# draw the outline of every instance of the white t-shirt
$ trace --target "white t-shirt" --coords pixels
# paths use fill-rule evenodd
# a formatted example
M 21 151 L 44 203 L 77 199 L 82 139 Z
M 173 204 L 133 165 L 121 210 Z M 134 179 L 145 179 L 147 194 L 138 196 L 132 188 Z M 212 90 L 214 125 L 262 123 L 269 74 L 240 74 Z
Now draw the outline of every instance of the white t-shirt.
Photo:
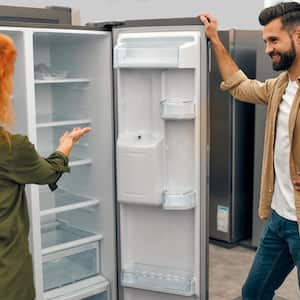
M 294 193 L 294 189 L 290 175 L 290 160 L 289 162 L 290 154 L 289 127 L 289 121 L 290 111 L 297 91 L 299 87 L 297 81 L 289 81 L 288 85 L 283 96 L 279 109 L 277 120 L 275 146 L 274 157 L 275 179 L 274 191 L 272 199 L 272 203 L 271 207 L 281 216 L 287 219 L 295 221 L 297 220 L 296 215 Z

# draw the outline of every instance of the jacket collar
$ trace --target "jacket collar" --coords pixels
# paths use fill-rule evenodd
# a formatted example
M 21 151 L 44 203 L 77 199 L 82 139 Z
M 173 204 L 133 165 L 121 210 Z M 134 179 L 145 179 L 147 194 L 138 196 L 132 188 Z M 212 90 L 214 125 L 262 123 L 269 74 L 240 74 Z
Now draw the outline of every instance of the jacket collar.
M 279 84 L 280 86 L 285 83 L 289 81 L 289 76 L 287 71 L 283 72 L 279 75 Z M 300 76 L 298 76 L 296 80 L 300 88 Z

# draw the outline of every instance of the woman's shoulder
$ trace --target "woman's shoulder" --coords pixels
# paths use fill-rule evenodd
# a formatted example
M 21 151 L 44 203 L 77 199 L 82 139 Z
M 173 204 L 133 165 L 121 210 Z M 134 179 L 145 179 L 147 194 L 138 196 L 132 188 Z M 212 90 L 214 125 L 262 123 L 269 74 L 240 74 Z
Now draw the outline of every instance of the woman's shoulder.
M 13 151 L 14 149 L 16 150 L 26 148 L 29 146 L 31 147 L 32 145 L 32 143 L 30 143 L 29 139 L 26 135 L 18 134 L 12 134 L 11 137 L 11 144 Z
M 33 144 L 29 141 L 29 139 L 26 135 L 18 134 L 12 134 L 11 137 L 11 146 L 12 154 L 15 156 L 21 157 L 32 156 L 33 154 L 36 155 L 35 149 Z
M 26 135 L 18 134 L 11 134 L 12 143 L 15 144 L 21 144 L 29 142 L 29 140 L 27 136 Z

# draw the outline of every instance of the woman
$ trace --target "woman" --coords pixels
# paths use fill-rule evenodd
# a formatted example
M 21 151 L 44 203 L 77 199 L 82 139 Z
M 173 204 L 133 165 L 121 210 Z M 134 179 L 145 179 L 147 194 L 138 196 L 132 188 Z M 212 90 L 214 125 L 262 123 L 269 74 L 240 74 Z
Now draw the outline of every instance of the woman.
M 29 228 L 29 220 L 25 192 L 25 184 L 49 184 L 51 189 L 55 189 L 57 180 L 59 179 L 63 172 L 69 171 L 68 164 L 68 157 L 74 143 L 90 130 L 90 128 L 75 128 L 70 132 L 65 132 L 60 139 L 58 149 L 46 159 L 39 156 L 34 147 L 25 136 L 10 134 L 7 128 L 14 124 L 14 117 L 11 100 L 13 85 L 13 80 L 14 66 L 16 55 L 16 50 L 12 40 L 7 36 L 0 34 L 0 147 L 0 300 L 33 300 L 35 297 L 31 256 L 29 250 L 28 240 Z

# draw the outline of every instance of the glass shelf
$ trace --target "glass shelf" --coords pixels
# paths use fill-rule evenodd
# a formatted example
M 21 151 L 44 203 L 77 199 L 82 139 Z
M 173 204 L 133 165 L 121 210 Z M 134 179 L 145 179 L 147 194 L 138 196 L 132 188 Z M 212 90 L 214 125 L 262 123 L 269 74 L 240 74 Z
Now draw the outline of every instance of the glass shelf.
M 83 159 L 85 160 L 70 161 L 69 164 L 70 167 L 81 166 L 86 165 L 90 165 L 92 164 L 92 160 L 90 159 Z
M 44 291 L 48 291 L 52 289 L 63 287 L 63 286 L 77 282 L 81 280 L 95 276 L 100 273 L 98 269 L 99 263 L 99 247 L 97 243 L 89 244 L 48 255 L 43 257 L 43 273 Z
M 87 165 L 92 164 L 92 160 L 93 159 L 89 158 L 88 150 L 88 146 L 86 145 L 81 145 L 80 143 L 76 143 L 73 147 L 69 157 L 69 166 L 72 167 L 76 166 Z M 48 150 L 43 150 L 39 151 L 39 154 L 43 157 L 47 158 L 47 157 L 56 150 L 52 149 L 46 149 Z
M 167 191 L 163 193 L 163 208 L 167 210 L 186 210 L 195 208 L 196 204 L 195 201 L 195 197 L 196 195 L 194 191 L 190 191 L 185 193 L 179 194 L 169 194 Z
M 90 198 L 85 196 L 74 194 L 67 191 L 60 189 L 55 190 L 57 191 L 51 192 L 48 190 L 40 188 L 40 196 L 39 194 L 41 211 L 40 215 L 43 216 L 49 215 L 61 212 L 68 211 L 85 207 L 89 207 L 99 205 L 100 201 L 97 199 Z
M 195 284 L 193 275 L 187 272 L 182 271 L 170 268 L 149 265 L 141 264 L 136 263 L 122 270 L 122 286 L 127 287 L 143 289 L 148 290 L 162 292 L 179 295 L 188 296 L 193 296 L 195 293 Z
M 161 118 L 164 119 L 194 119 L 195 117 L 195 105 L 193 101 L 186 101 L 178 102 L 167 100 L 161 102 Z
M 75 125 L 86 124 L 90 124 L 91 120 L 90 119 L 82 118 L 78 115 L 76 120 L 68 119 L 70 120 L 66 119 L 66 116 L 61 116 L 57 114 L 44 114 L 42 115 L 37 115 L 37 128 L 49 127 L 58 126 Z
M 50 78 L 48 79 L 37 79 L 35 80 L 35 84 L 39 85 L 42 84 L 58 84 L 75 83 L 89 83 L 90 81 L 89 79 L 83 78 L 68 78 L 60 79 L 54 78 Z
M 102 240 L 102 235 L 80 229 L 66 223 L 56 220 L 56 222 L 49 223 L 43 224 L 41 228 L 42 244 L 42 254 L 46 254 L 50 253 L 77 245 L 85 243 L 89 241 Z M 69 213 L 73 213 L 71 212 L 67 212 L 63 214 Z M 87 210 L 90 208 L 83 208 Z M 45 216 L 48 218 L 50 216 Z M 56 215 L 59 216 L 59 214 Z

